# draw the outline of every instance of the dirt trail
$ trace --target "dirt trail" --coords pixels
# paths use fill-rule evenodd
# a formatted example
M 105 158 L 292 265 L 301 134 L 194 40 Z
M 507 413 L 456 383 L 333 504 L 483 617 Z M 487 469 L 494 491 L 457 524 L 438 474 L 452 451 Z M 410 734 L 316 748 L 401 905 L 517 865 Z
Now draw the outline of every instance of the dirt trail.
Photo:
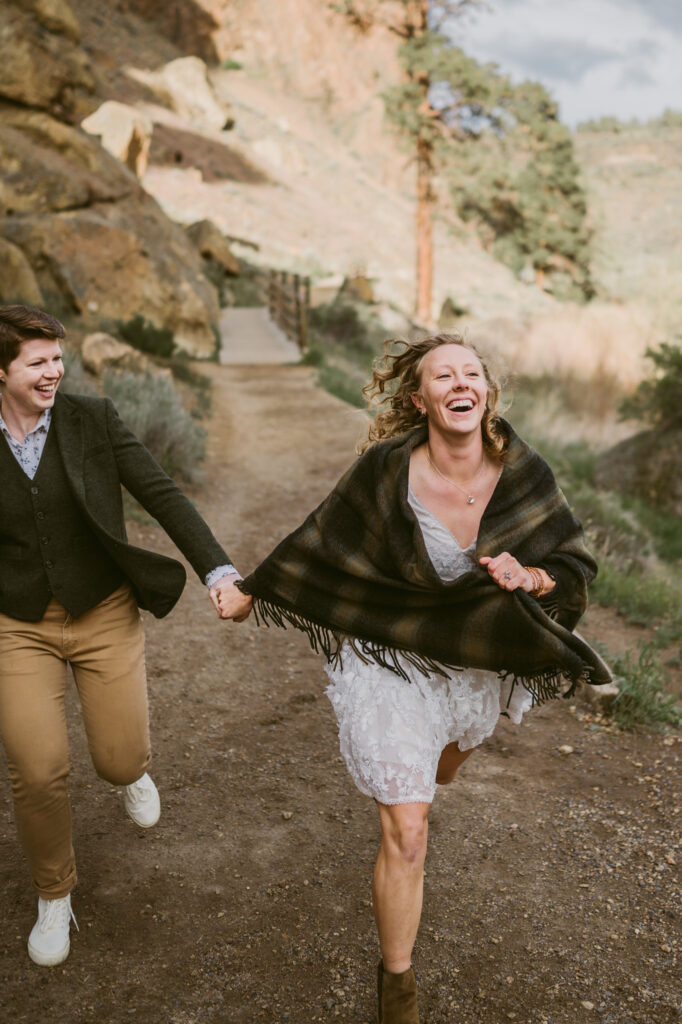
M 143 833 L 127 821 L 115 791 L 94 777 L 74 705 L 70 710 L 73 758 L 71 789 L 80 880 L 73 902 L 80 926 L 67 964 L 48 972 L 29 963 L 24 944 L 34 918 L 34 902 L 13 830 L 8 782 L 1 785 L 4 940 L 0 945 L 0 1021 L 63 1024 L 200 1024 L 340 1022 L 366 1024 L 373 1020 L 373 984 L 377 950 L 371 917 L 370 879 L 378 840 L 374 806 L 354 789 L 341 762 L 321 664 L 301 634 L 217 622 L 201 585 L 194 579 L 168 619 L 146 621 L 155 773 L 164 812 L 159 827 Z M 425 1024 L 574 1024 L 580 1022 L 671 1024 L 679 1019 L 675 870 L 680 857 L 675 817 L 680 746 L 667 738 L 614 734 L 585 718 L 585 706 L 578 701 L 540 708 L 519 728 L 505 724 L 463 768 L 456 784 L 438 792 L 432 812 L 424 913 L 415 959 Z M 315 388 L 311 370 L 293 366 L 213 367 L 214 395 L 205 485 L 195 500 L 241 569 L 245 572 L 324 495 L 349 462 L 362 415 Z M 132 526 L 133 540 L 164 552 L 173 548 L 155 525 Z M 624 632 L 617 618 L 601 613 L 583 631 Z
M 219 326 L 221 341 L 220 362 L 226 365 L 253 364 L 277 364 L 298 362 L 300 355 L 299 349 L 270 318 L 267 307 L 227 307 L 221 311 Z

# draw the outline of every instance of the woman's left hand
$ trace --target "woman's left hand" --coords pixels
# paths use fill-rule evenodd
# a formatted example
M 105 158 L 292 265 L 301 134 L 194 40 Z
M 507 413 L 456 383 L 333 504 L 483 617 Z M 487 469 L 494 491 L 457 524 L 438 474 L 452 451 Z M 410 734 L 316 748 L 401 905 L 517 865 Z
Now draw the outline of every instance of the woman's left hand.
M 503 552 L 494 558 L 488 557 L 482 557 L 479 561 L 488 571 L 493 580 L 504 590 L 513 591 L 520 588 L 527 592 L 533 591 L 534 585 L 533 578 L 526 568 L 519 563 L 509 552 Z
M 244 621 L 249 615 L 252 609 L 252 596 L 242 593 L 235 585 L 235 581 L 243 578 L 238 574 L 231 574 L 220 579 L 210 588 L 209 593 L 210 598 L 215 607 L 219 617 L 226 620 L 232 620 L 238 623 Z

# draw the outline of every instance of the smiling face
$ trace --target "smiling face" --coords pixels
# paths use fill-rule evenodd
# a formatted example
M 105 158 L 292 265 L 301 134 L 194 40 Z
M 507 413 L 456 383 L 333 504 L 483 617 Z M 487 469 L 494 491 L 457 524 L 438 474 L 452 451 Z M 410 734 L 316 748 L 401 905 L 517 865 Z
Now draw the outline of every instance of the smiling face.
M 413 403 L 427 416 L 430 429 L 449 434 L 467 435 L 479 429 L 485 411 L 488 394 L 488 386 L 483 365 L 472 350 L 460 344 L 444 344 L 433 349 L 424 356 L 420 370 L 420 388 L 412 396 Z
M 53 406 L 57 388 L 64 372 L 62 360 L 62 351 L 59 341 L 39 338 L 23 342 L 16 357 L 8 366 L 6 370 L 0 370 L 0 382 L 2 386 L 2 414 L 11 413 L 20 418 L 35 417 L 36 422 L 44 410 Z

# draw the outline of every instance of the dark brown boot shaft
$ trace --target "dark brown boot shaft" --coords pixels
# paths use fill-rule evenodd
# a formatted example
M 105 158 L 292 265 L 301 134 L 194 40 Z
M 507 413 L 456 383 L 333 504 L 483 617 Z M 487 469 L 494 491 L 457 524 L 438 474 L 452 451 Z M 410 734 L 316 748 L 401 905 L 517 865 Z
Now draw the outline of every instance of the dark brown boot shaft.
M 419 1024 L 416 981 L 413 969 L 397 974 L 389 973 L 383 969 L 383 965 L 380 961 L 378 972 L 378 1024 Z

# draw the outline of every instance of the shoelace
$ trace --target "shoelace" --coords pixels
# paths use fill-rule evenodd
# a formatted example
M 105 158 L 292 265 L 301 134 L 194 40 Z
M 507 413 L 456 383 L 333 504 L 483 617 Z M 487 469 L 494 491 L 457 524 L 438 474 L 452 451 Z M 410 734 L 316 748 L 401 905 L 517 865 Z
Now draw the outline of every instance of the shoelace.
M 40 931 L 44 933 L 53 928 L 68 922 L 70 917 L 79 932 L 79 927 L 74 913 L 71 907 L 70 900 L 57 899 L 46 901 L 48 905 L 39 926 Z M 66 921 L 63 920 L 66 913 Z
M 131 799 L 135 801 L 145 802 L 151 798 L 151 790 L 145 787 L 138 781 L 126 787 L 126 791 Z

